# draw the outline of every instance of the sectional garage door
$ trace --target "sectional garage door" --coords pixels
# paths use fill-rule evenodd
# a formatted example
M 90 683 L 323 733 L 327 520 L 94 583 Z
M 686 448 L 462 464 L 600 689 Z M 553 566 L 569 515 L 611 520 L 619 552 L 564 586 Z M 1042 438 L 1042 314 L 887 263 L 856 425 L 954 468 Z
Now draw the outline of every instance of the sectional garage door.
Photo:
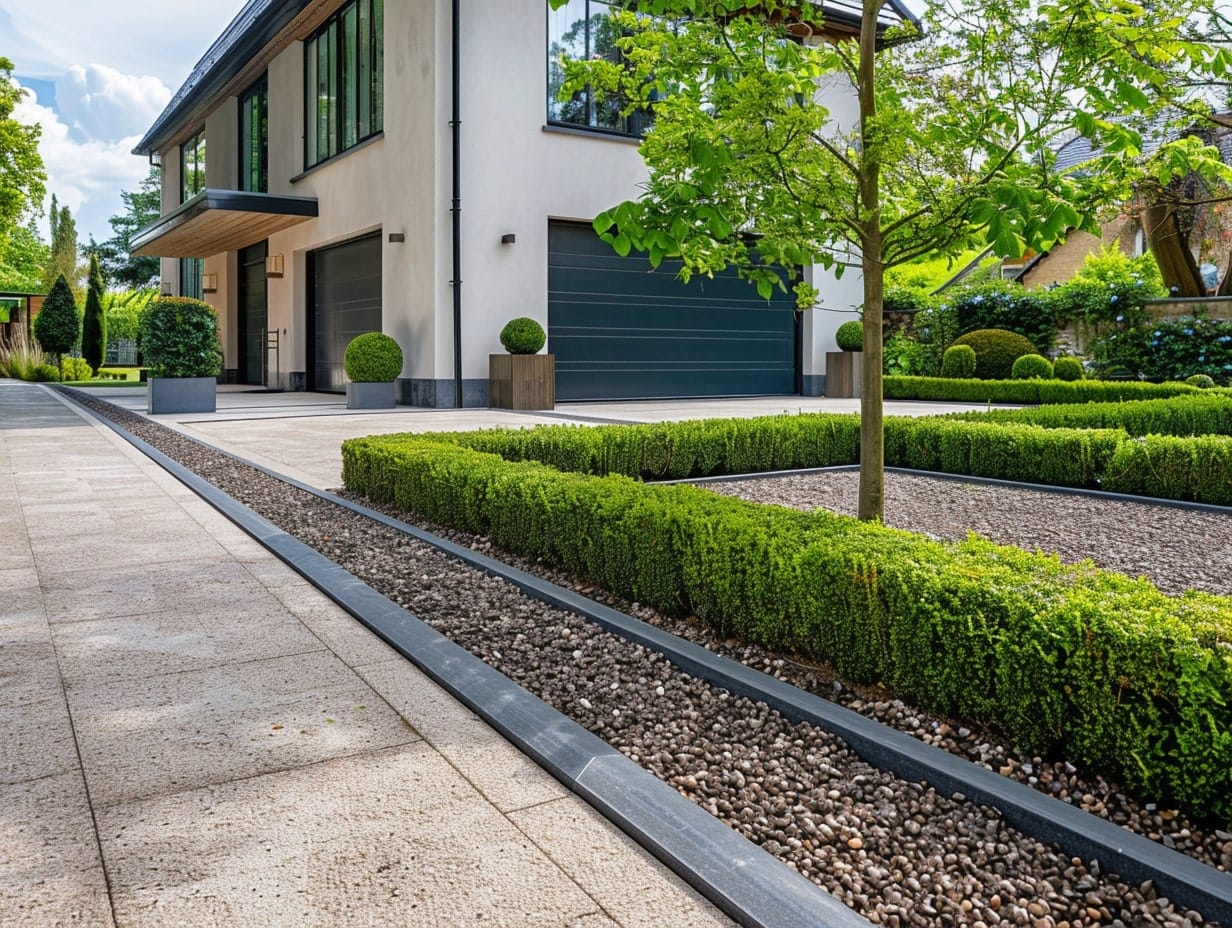
M 684 284 L 675 278 L 680 263 L 665 261 L 653 271 L 645 255 L 619 256 L 586 225 L 551 221 L 549 225 L 549 350 L 556 355 L 556 388 L 558 400 L 582 400 L 788 394 L 797 392 L 798 340 L 793 296 L 778 293 L 769 304 L 757 296 L 756 289 L 730 272 Z
M 312 352 L 310 389 L 325 392 L 346 392 L 343 362 L 346 345 L 357 335 L 371 331 L 382 331 L 381 239 L 378 234 L 314 252 L 310 256 L 309 274 L 312 287 L 310 318 Z

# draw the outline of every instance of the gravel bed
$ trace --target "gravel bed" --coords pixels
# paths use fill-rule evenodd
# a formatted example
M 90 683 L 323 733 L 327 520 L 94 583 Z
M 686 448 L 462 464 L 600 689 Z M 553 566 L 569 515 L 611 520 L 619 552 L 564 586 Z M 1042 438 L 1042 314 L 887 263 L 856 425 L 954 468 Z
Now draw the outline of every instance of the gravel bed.
M 888 925 L 1028 925 L 1038 928 L 1096 925 L 1205 925 L 1200 913 L 1180 910 L 1148 884 L 1129 887 L 1091 861 L 1074 860 L 1016 831 L 991 810 L 875 770 L 855 757 L 842 741 L 807 724 L 794 725 L 763 704 L 736 697 L 678 671 L 660 655 L 605 633 L 580 618 L 533 601 L 504 581 L 476 571 L 415 540 L 293 488 L 147 420 L 78 393 L 77 398 L 110 417 L 348 569 L 618 748 L 699 804 L 875 922 Z M 792 665 L 787 659 L 760 657 L 777 674 Z

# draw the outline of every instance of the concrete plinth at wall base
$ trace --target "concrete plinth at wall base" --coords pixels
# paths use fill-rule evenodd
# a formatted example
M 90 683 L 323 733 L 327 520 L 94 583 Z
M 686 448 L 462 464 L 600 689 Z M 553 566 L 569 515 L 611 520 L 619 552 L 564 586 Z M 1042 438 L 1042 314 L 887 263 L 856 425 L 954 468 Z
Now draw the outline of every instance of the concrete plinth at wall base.
M 148 381 L 147 410 L 149 414 L 216 412 L 217 377 L 197 377 L 163 378 L 151 377 Z
M 395 407 L 395 385 L 393 381 L 374 383 L 347 383 L 347 408 L 364 410 L 375 409 L 387 409 Z

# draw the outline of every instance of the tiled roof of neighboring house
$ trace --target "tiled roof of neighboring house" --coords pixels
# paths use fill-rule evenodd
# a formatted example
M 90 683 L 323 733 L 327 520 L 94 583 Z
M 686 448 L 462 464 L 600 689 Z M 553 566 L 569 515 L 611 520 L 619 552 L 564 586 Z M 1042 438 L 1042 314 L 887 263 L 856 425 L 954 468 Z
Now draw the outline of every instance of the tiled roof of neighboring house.
M 304 9 L 309 6 L 312 0 L 250 0 L 204 54 L 162 113 L 132 151 L 138 155 L 150 155 L 188 122 L 198 117 L 215 95 L 249 63 L 252 58 Z M 861 6 L 858 0 L 831 0 L 824 4 L 829 16 L 837 22 L 858 28 L 861 21 Z M 901 0 L 889 0 L 879 17 L 879 26 L 884 28 L 906 22 L 918 23 L 918 19 Z
M 1071 171 L 1101 154 L 1087 138 L 1079 136 L 1070 139 L 1059 146 L 1056 151 L 1056 169 L 1060 172 Z M 1159 147 L 1168 135 L 1167 120 L 1161 117 L 1143 132 L 1143 149 L 1145 154 L 1149 154 Z M 1232 165 L 1232 128 L 1217 123 L 1209 129 L 1225 163 Z

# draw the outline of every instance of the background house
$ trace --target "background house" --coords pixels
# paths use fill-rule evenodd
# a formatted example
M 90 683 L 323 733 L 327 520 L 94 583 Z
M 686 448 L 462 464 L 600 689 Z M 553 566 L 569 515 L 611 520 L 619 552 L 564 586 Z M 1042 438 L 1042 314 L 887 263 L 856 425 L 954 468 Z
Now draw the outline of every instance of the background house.
M 584 94 L 563 103 L 555 99 L 559 55 L 605 54 L 606 3 L 576 0 L 552 12 L 542 0 L 467 0 L 385 4 L 382 0 L 251 0 L 212 46 L 134 151 L 162 163 L 162 218 L 134 239 L 134 254 L 161 255 L 163 291 L 204 297 L 218 309 L 223 326 L 227 378 L 290 389 L 343 390 L 342 353 L 351 336 L 381 329 L 399 341 L 407 358 L 398 389 L 401 402 L 429 406 L 484 405 L 490 353 L 501 351 L 497 335 L 508 318 L 526 315 L 542 321 L 557 359 L 557 398 L 583 399 L 822 392 L 825 351 L 835 349 L 833 333 L 861 301 L 859 275 L 804 270 L 824 295 L 824 308 L 796 314 L 787 294 L 767 303 L 733 273 L 682 285 L 668 261 L 656 272 L 638 255 L 621 258 L 595 236 L 588 223 L 598 212 L 635 195 L 646 173 L 637 149 L 639 125 Z M 859 22 L 837 9 L 828 28 L 850 32 Z M 854 98 L 836 93 L 832 108 L 854 110 Z

